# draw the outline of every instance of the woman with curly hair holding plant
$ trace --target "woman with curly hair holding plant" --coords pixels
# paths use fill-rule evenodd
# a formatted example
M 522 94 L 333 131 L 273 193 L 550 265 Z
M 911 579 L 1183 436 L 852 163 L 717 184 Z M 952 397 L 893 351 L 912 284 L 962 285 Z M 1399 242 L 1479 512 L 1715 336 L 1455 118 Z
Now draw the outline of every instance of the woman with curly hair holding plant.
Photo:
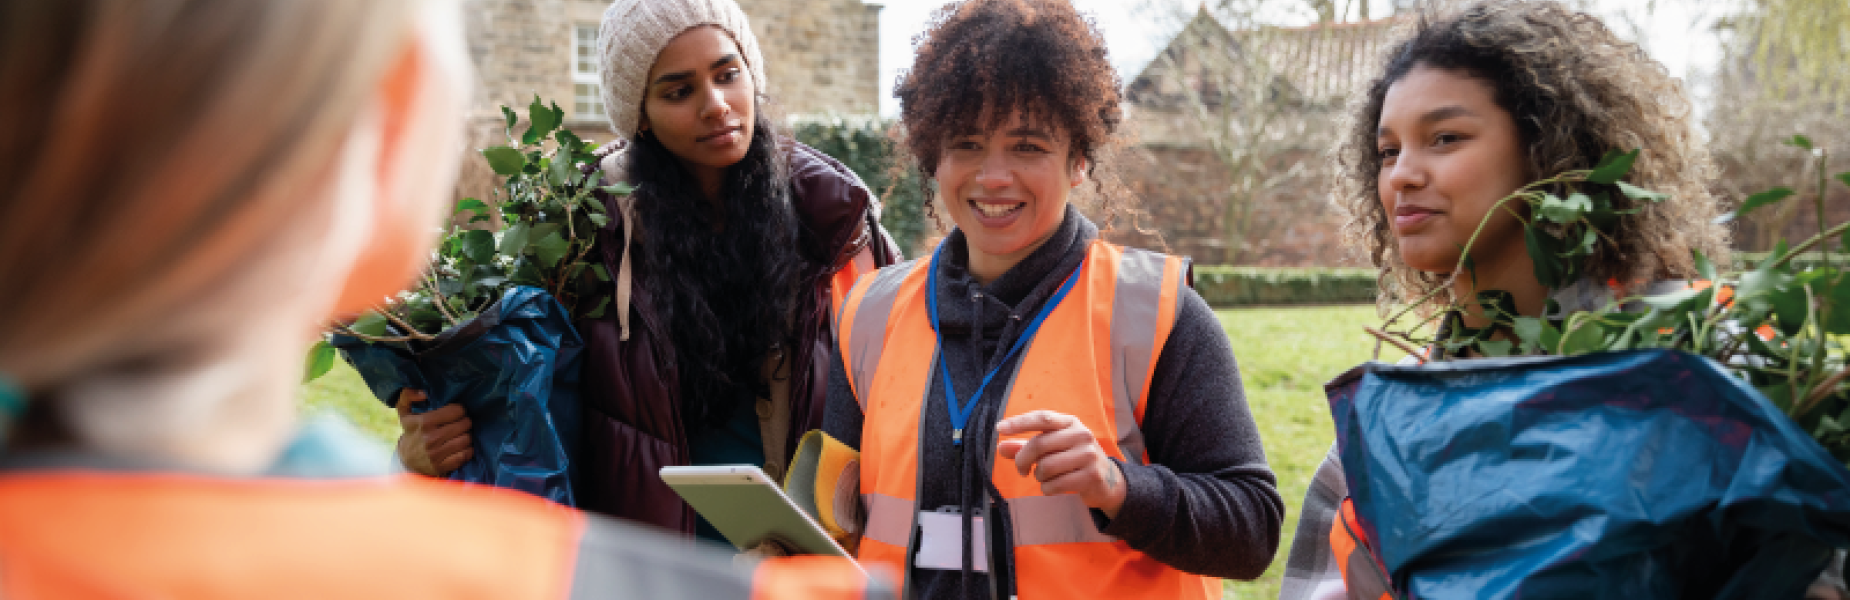
M 1516 315 L 1553 317 L 1576 311 L 1602 310 L 1626 298 L 1683 287 L 1698 277 L 1692 249 L 1723 265 L 1729 257 L 1729 232 L 1715 221 L 1725 208 L 1707 189 L 1716 172 L 1680 84 L 1638 46 L 1621 39 L 1596 18 L 1551 1 L 1486 0 L 1437 19 L 1428 14 L 1388 53 L 1385 67 L 1352 106 L 1347 135 L 1336 156 L 1342 169 L 1335 200 L 1349 215 L 1344 237 L 1380 268 L 1381 309 L 1419 305 L 1415 314 L 1445 318 L 1444 328 L 1494 329 L 1493 319 L 1476 300 L 1480 291 L 1505 291 Z M 1619 216 L 1580 267 L 1578 277 L 1550 288 L 1539 276 L 1525 243 L 1529 204 L 1505 198 L 1531 182 L 1594 167 L 1610 152 L 1642 149 L 1626 179 L 1631 185 L 1665 194 L 1658 201 L 1613 193 L 1611 201 Z M 1334 446 L 1310 484 L 1287 566 L 1281 599 L 1377 597 L 1381 581 L 1368 581 L 1365 557 L 1335 535 L 1349 490 Z
M 885 565 L 905 574 L 909 594 L 919 598 L 1219 598 L 1222 578 L 1254 579 L 1272 562 L 1283 512 L 1225 333 L 1204 301 L 1190 287 L 1187 259 L 1102 242 L 1097 227 L 1072 204 L 1083 194 L 1108 222 L 1133 199 L 1110 174 L 1110 152 L 1121 118 L 1120 87 L 1097 29 L 1064 0 L 969 0 L 942 8 L 919 44 L 914 65 L 899 85 L 905 148 L 956 228 L 930 257 L 861 277 L 843 308 L 825 432 L 859 452 L 858 475 L 865 516 L 844 529 L 861 532 L 857 551 L 863 563 Z

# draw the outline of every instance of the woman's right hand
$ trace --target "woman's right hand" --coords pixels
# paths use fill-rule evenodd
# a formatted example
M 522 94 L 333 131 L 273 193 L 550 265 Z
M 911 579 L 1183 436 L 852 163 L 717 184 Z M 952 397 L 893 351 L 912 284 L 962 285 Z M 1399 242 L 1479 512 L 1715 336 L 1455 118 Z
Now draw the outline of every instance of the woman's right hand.
M 409 471 L 432 477 L 444 478 L 473 456 L 473 448 L 469 434 L 471 424 L 461 404 L 452 404 L 420 414 L 412 414 L 411 407 L 414 403 L 425 401 L 428 396 L 422 391 L 405 389 L 400 392 L 396 406 L 399 420 L 403 432 L 397 443 L 397 450 L 404 467 Z

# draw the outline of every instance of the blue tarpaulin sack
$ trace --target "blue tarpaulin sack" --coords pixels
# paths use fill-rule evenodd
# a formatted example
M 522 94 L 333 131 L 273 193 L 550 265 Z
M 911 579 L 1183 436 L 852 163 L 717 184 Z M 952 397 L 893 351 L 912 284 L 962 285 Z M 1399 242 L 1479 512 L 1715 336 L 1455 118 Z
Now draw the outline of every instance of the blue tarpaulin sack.
M 1830 559 L 1832 549 L 1850 546 L 1850 472 L 1757 392 L 1707 358 L 1664 349 L 1574 356 L 1471 360 L 1403 367 L 1369 362 L 1327 384 L 1342 464 L 1360 525 L 1397 592 L 1416 598 L 1800 598 Z
M 482 483 L 524 491 L 569 506 L 576 504 L 573 494 L 581 418 L 578 388 L 583 344 L 566 311 L 550 294 L 536 288 L 522 286 L 509 289 L 495 305 L 427 342 L 369 343 L 339 335 L 332 341 L 380 400 L 392 406 L 402 388 L 418 389 L 428 393 L 427 407 L 414 412 L 424 412 L 460 402 L 470 419 L 474 456 L 449 476 L 454 480 Z

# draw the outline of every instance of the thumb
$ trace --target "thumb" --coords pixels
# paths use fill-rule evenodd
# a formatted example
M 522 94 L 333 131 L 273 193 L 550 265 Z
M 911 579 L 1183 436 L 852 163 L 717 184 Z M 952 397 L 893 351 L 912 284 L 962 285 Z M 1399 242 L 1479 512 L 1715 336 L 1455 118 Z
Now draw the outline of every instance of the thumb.
M 1028 441 L 1011 439 L 998 441 L 997 449 L 999 453 L 1004 459 L 1013 460 L 1026 445 Z
M 401 419 L 412 415 L 411 406 L 416 402 L 424 401 L 427 397 L 426 393 L 408 388 L 402 388 L 399 393 L 395 407 L 398 415 Z

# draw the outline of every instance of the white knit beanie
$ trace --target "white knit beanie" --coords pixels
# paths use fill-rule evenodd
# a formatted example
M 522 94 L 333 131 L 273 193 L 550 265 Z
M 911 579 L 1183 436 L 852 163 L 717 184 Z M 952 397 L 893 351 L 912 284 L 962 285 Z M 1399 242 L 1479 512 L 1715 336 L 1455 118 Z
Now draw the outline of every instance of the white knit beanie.
M 615 0 L 604 12 L 599 34 L 600 72 L 602 80 L 602 93 L 606 114 L 617 135 L 622 139 L 632 138 L 641 127 L 641 108 L 646 88 L 646 78 L 658 55 L 671 40 L 686 30 L 703 25 L 714 25 L 727 32 L 738 45 L 755 87 L 761 95 L 767 88 L 761 52 L 744 13 L 733 0 Z

